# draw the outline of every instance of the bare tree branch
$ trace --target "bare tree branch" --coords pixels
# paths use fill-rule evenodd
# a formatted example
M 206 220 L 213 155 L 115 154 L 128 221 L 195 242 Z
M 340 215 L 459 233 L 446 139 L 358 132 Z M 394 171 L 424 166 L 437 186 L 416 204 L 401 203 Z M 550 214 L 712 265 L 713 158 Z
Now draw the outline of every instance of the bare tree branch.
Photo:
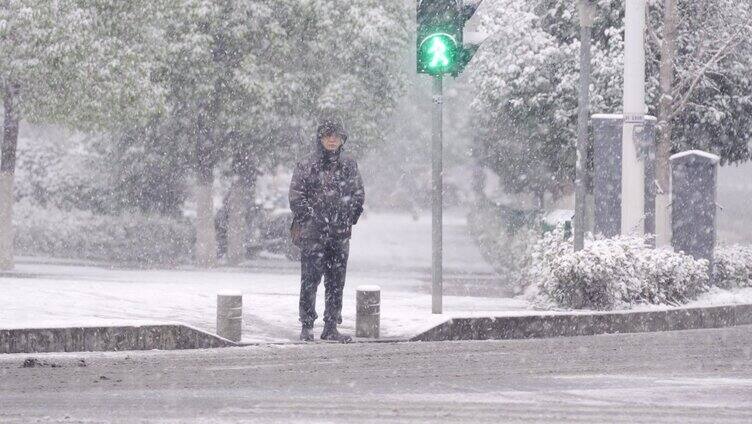
M 674 119 L 678 115 L 682 113 L 701 80 L 706 74 L 711 67 L 715 65 L 724 58 L 725 58 L 731 48 L 743 32 L 744 28 L 740 28 L 737 32 L 727 40 L 725 44 L 706 62 L 695 76 L 679 102 L 672 107 L 673 110 L 669 116 L 668 120 Z
M 646 8 L 646 26 L 649 37 L 658 47 L 662 44 L 662 40 L 658 36 L 655 30 L 651 24 L 649 8 Z

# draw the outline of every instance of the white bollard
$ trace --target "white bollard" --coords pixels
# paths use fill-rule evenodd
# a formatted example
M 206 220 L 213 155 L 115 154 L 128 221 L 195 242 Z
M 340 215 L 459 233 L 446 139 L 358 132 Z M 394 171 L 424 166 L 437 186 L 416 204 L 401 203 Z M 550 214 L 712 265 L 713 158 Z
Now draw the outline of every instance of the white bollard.
M 242 294 L 234 292 L 232 293 L 219 293 L 217 296 L 217 334 L 221 337 L 236 342 L 241 341 L 242 323 Z
M 380 322 L 380 286 L 359 286 L 356 290 L 356 337 L 373 338 L 379 338 Z

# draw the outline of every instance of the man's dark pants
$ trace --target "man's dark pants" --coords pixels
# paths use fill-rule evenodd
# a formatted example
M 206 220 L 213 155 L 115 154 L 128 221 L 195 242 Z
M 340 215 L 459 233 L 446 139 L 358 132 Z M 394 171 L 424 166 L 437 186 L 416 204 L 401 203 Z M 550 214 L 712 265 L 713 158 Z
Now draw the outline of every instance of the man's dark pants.
M 301 287 L 299 307 L 300 321 L 304 327 L 312 328 L 315 320 L 318 316 L 315 311 L 316 295 L 317 289 L 323 275 L 325 283 L 325 302 L 324 323 L 337 325 L 342 322 L 341 314 L 343 290 L 345 281 L 347 264 L 349 253 L 349 239 L 341 240 L 328 239 L 320 241 L 305 243 L 301 251 Z

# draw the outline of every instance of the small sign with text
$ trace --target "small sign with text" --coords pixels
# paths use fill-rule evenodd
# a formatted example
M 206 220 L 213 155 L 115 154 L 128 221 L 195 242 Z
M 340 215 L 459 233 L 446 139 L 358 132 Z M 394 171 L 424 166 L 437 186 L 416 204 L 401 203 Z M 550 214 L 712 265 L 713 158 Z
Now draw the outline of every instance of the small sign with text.
M 624 117 L 624 123 L 627 124 L 644 124 L 645 120 L 645 115 L 643 114 L 625 114 Z

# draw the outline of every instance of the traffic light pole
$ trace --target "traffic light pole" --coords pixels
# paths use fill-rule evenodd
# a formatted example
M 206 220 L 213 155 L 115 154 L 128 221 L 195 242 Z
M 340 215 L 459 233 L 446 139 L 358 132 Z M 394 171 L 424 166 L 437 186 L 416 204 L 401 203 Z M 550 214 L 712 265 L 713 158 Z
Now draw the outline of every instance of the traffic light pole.
M 433 75 L 432 142 L 432 313 L 441 315 L 443 307 L 443 272 L 442 268 L 443 254 L 442 226 L 443 218 L 443 124 L 443 75 L 459 75 L 468 63 L 484 38 L 481 34 L 469 32 L 465 41 L 465 26 L 483 0 L 418 0 L 416 14 L 417 29 L 416 46 L 417 72 Z
M 433 76 L 432 151 L 432 314 L 442 314 L 443 281 L 442 268 L 443 241 L 442 239 L 443 207 L 443 132 L 443 86 L 442 75 Z

